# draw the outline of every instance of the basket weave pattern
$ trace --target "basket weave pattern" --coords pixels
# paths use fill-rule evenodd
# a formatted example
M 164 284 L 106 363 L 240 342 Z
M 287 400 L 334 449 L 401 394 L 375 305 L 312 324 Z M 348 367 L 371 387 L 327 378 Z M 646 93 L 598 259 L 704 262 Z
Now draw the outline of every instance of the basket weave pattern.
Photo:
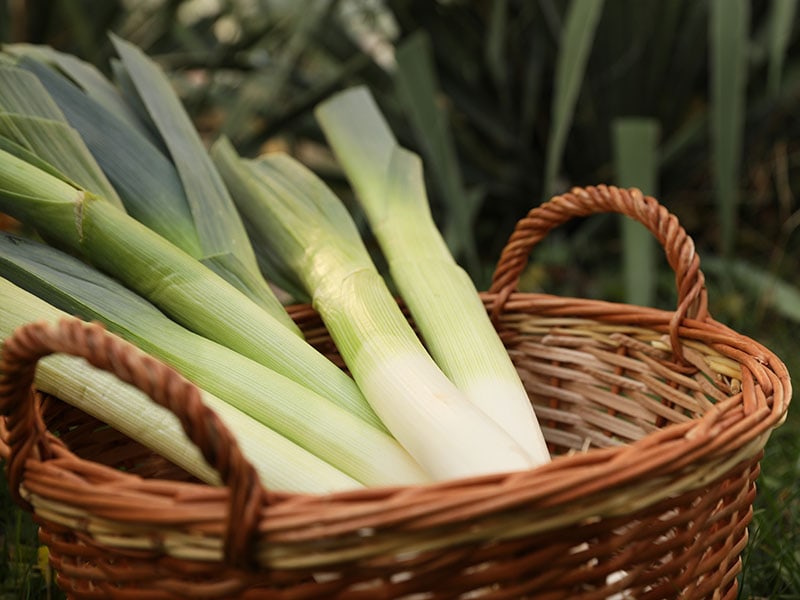
M 30 324 L 5 341 L 0 389 L 0 450 L 6 461 L 11 490 L 38 521 L 61 587 L 73 598 L 159 598 L 370 599 L 518 598 L 577 599 L 735 598 L 763 448 L 772 430 L 784 420 L 792 392 L 785 365 L 766 348 L 714 321 L 708 313 L 704 282 L 692 241 L 665 208 L 636 191 L 602 186 L 574 190 L 532 210 L 518 225 L 500 259 L 491 289 L 481 295 L 529 392 L 555 461 L 535 470 L 458 480 L 424 486 L 371 489 L 321 496 L 266 491 L 222 423 L 201 402 L 197 389 L 170 369 L 96 326 L 73 319 L 57 325 Z M 659 241 L 676 276 L 678 307 L 673 311 L 515 291 L 531 250 L 550 230 L 572 218 L 603 212 L 624 213 L 645 224 Z M 134 384 L 177 415 L 188 434 L 225 483 L 224 488 L 201 484 L 148 450 L 60 400 L 29 393 L 36 360 L 51 352 L 72 352 Z M 340 364 L 340 360 L 319 316 L 306 304 L 289 309 L 309 341 Z

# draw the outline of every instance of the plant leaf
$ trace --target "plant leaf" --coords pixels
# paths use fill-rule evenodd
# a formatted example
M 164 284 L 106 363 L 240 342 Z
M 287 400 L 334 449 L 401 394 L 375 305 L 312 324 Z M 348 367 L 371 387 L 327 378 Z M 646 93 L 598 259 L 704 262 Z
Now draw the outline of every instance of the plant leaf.
M 503 95 L 503 100 L 506 105 L 509 100 L 507 92 L 508 86 L 508 72 L 509 64 L 504 50 L 508 39 L 508 0 L 497 0 L 492 5 L 489 18 L 485 52 L 487 66 L 494 82 L 497 93 Z
M 17 114 L 0 113 L 0 135 L 28 149 L 34 154 L 58 170 L 81 187 L 122 208 L 122 204 L 113 188 L 75 130 L 63 122 Z
M 49 65 L 67 77 L 88 96 L 104 107 L 108 111 L 131 127 L 139 130 L 141 134 L 149 135 L 149 133 L 113 84 L 93 65 L 73 55 L 58 51 L 48 46 L 27 44 L 12 44 L 3 47 L 5 52 L 20 59 L 27 57 L 37 62 Z
M 655 119 L 633 118 L 621 118 L 614 121 L 612 128 L 617 184 L 624 188 L 637 187 L 646 195 L 656 195 L 658 178 L 658 147 L 659 125 Z M 652 234 L 640 223 L 622 216 L 623 254 L 625 279 L 626 301 L 634 305 L 652 306 L 655 299 L 657 277 L 656 244 Z
M 793 284 L 775 275 L 744 260 L 726 260 L 713 257 L 708 257 L 703 260 L 703 270 L 723 276 L 731 276 L 741 285 L 760 297 L 760 301 L 773 309 L 783 317 L 791 320 L 800 323 L 800 288 Z
M 73 181 L 63 173 L 28 149 L 5 137 L 0 136 L 0 151 L 6 152 L 48 174 L 76 188 L 80 187 L 77 183 Z
M 112 40 L 127 73 L 130 77 L 169 151 L 184 188 L 206 256 L 250 251 L 243 226 L 225 187 L 206 151 L 203 143 L 165 75 L 140 49 L 116 36 L 112 36 Z
M 170 154 L 183 186 L 204 256 L 204 262 L 220 274 L 229 273 L 224 277 L 246 293 L 299 335 L 299 329 L 287 314 L 274 292 L 263 278 L 243 223 L 229 192 L 214 165 L 198 133 L 163 71 L 136 46 L 112 35 L 112 41 L 120 57 L 121 65 L 161 136 Z
M 192 216 L 178 175 L 170 161 L 136 128 L 132 128 L 51 68 L 25 57 L 20 64 L 36 76 L 66 116 L 67 120 L 76 129 L 119 194 L 129 214 L 199 260 L 203 258 L 201 246 L 192 222 Z
M 710 4 L 711 91 L 711 141 L 718 220 L 721 228 L 721 254 L 725 257 L 731 256 L 736 236 L 739 195 L 738 187 L 743 143 L 747 70 L 748 29 L 750 22 L 749 0 L 712 0 Z
M 562 158 L 569 130 L 573 120 L 575 107 L 584 77 L 586 67 L 596 28 L 603 10 L 604 0 L 571 0 L 561 34 L 559 51 L 555 67 L 555 77 L 552 110 L 552 120 L 547 147 L 544 183 L 544 196 L 548 197 L 555 192 L 555 181 Z
M 424 33 L 417 33 L 404 42 L 397 50 L 396 90 L 416 133 L 416 139 L 425 158 L 433 184 L 438 187 L 439 195 L 447 207 L 447 220 L 443 226 L 445 239 L 454 256 L 461 260 L 468 271 L 474 273 L 478 265 L 478 258 L 472 227 L 480 203 L 479 196 L 466 193 L 452 136 L 449 126 L 449 117 L 438 105 L 437 98 L 439 91 L 429 40 Z
M 792 29 L 796 23 L 795 18 L 798 2 L 797 0 L 772 0 L 771 7 L 770 23 L 768 81 L 768 87 L 771 94 L 777 95 L 780 89 L 783 68 L 791 35 Z
M 292 269 L 286 267 L 282 260 L 277 256 L 268 240 L 263 238 L 257 228 L 250 226 L 248 232 L 254 247 L 257 251 L 257 257 L 263 271 L 269 279 L 292 296 L 297 302 L 312 302 L 310 297 Z M 248 188 L 252 174 L 227 137 L 223 136 L 214 142 L 210 152 L 212 159 L 231 193 L 238 202 L 242 202 L 250 192 Z
M 0 71 L 0 134 L 38 156 L 85 189 L 94 193 L 122 209 L 122 202 L 101 168 L 97 163 L 78 132 L 70 126 L 65 116 L 35 76 L 19 68 L 2 67 Z
M 50 96 L 41 86 L 34 77 L 16 66 L 0 66 L 0 106 L 5 111 L 56 120 L 64 121 L 65 117 L 57 105 Z

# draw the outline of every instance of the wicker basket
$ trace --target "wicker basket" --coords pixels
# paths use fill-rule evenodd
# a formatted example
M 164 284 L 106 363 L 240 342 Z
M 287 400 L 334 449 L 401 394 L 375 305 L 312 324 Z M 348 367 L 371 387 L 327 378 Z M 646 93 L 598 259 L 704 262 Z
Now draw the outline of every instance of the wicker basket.
M 29 324 L 5 342 L 2 387 L 2 447 L 12 494 L 35 515 L 61 588 L 72 598 L 169 599 L 181 598 L 348 599 L 540 598 L 557 599 L 735 598 L 762 452 L 771 431 L 784 420 L 792 392 L 786 368 L 768 349 L 714 321 L 708 314 L 704 282 L 692 241 L 664 207 L 637 192 L 602 186 L 575 190 L 532 210 L 518 225 L 500 259 L 491 289 L 482 295 L 530 393 L 556 460 L 536 470 L 421 486 L 374 489 L 322 496 L 281 493 L 263 489 L 229 433 L 201 402 L 196 389 L 161 364 L 94 326 L 73 319 L 56 326 Z M 514 291 L 532 247 L 554 227 L 572 218 L 601 212 L 621 212 L 645 224 L 660 242 L 676 275 L 679 304 L 675 312 L 607 302 Z M 73 352 L 135 384 L 179 416 L 187 432 L 227 485 L 223 488 L 201 484 L 136 443 L 55 398 L 29 394 L 35 360 L 50 352 Z M 317 314 L 306 305 L 290 308 L 310 341 L 335 360 L 340 360 Z

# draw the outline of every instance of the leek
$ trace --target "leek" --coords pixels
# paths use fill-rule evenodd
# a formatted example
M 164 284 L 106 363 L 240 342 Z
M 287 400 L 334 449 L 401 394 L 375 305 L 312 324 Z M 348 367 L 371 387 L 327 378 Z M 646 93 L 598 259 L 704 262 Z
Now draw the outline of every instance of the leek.
M 111 204 L 31 164 L 4 150 L 0 150 L 0 210 L 34 228 L 54 245 L 85 257 L 99 269 L 118 279 L 154 304 L 184 326 L 272 369 L 356 414 L 377 427 L 382 427 L 352 378 L 231 285 L 202 264 Z
M 70 54 L 58 51 L 48 46 L 24 43 L 5 44 L 2 51 L 8 56 L 11 63 L 18 64 L 20 59 L 27 57 L 37 62 L 50 65 L 72 81 L 84 91 L 86 95 L 118 118 L 150 139 L 154 139 L 147 128 L 136 115 L 135 111 L 127 104 L 113 84 L 92 64 Z
M 0 88 L 14 82 L 6 79 L 19 79 L 20 98 L 35 97 L 45 98 L 78 133 L 118 193 L 128 213 L 211 268 L 258 303 L 297 335 L 301 333 L 259 271 L 253 250 L 235 207 L 214 170 L 200 139 L 163 74 L 139 52 L 129 49 L 126 53 L 129 62 L 142 63 L 139 69 L 151 103 L 160 108 L 158 123 L 166 121 L 164 150 L 144 132 L 149 124 L 131 125 L 132 108 L 127 118 L 121 117 L 119 108 L 113 112 L 88 95 L 65 77 L 29 56 L 20 57 L 18 67 L 0 72 Z M 84 188 L 108 199 L 107 191 L 90 188 L 77 179 Z M 36 153 L 52 163 L 44 148 Z M 49 138 L 56 142 L 61 137 L 56 133 Z M 24 102 L 15 111 L 26 111 Z
M 125 207 L 126 212 L 194 257 L 202 260 L 202 246 L 197 232 L 191 222 L 191 215 L 180 180 L 173 166 L 157 147 L 141 134 L 113 116 L 80 92 L 76 87 L 46 68 L 31 62 L 25 64 L 32 72 L 22 71 L 34 79 L 38 87 L 42 87 L 41 93 L 52 99 L 64 113 L 69 122 L 79 133 L 100 167 L 112 183 Z
M 255 254 L 239 214 L 198 133 L 163 71 L 137 47 L 112 34 L 112 41 L 120 59 L 119 66 L 129 78 L 138 97 L 168 150 L 184 188 L 193 219 L 205 254 L 204 262 L 214 270 L 224 274 L 228 273 L 239 282 L 243 290 L 274 313 L 291 329 L 299 334 L 299 329 L 284 310 L 275 294 L 267 284 L 260 272 Z
M 0 232 L 0 275 L 64 311 L 84 318 L 102 322 L 108 329 L 176 369 L 191 381 L 364 484 L 372 486 L 422 483 L 429 480 L 393 437 L 292 381 L 212 341 L 192 333 L 166 317 L 151 304 L 112 279 L 75 258 L 47 246 Z
M 166 409 L 155 404 L 142 392 L 108 372 L 91 366 L 81 358 L 54 353 L 38 362 L 34 383 L 39 390 L 51 394 L 108 424 L 207 483 L 219 484 L 218 474 L 208 466 L 197 449 L 186 437 L 176 416 Z M 358 482 L 284 437 L 272 431 L 213 395 L 201 390 L 202 400 L 236 436 L 243 453 L 254 467 L 264 485 L 272 489 L 314 493 L 325 493 L 362 487 Z M 28 323 L 43 321 L 54 324 L 68 315 L 0 276 L 0 336 L 4 339 L 10 336 L 16 328 Z
M 0 135 L 24 147 L 51 164 L 88 190 L 103 196 L 115 205 L 122 207 L 122 203 L 110 182 L 95 161 L 81 136 L 70 126 L 64 115 L 34 75 L 13 67 L 0 67 Z
M 241 192 L 233 197 L 243 215 L 267 239 L 303 283 L 345 361 L 363 393 L 387 427 L 427 471 L 437 480 L 527 469 L 534 464 L 520 446 L 472 404 L 459 391 L 436 366 L 417 337 L 375 267 L 347 210 L 322 181 L 287 155 L 273 155 L 257 161 L 242 161 L 225 139 L 212 146 L 212 155 L 227 183 Z
M 471 279 L 452 257 L 431 216 L 419 157 L 400 147 L 370 93 L 364 88 L 355 88 L 339 94 L 317 107 L 316 114 L 325 134 L 354 189 L 389 266 L 390 273 L 420 330 L 428 348 L 437 363 L 470 400 L 522 445 L 536 464 L 549 461 L 549 454 L 528 395 L 510 358 L 490 320 Z

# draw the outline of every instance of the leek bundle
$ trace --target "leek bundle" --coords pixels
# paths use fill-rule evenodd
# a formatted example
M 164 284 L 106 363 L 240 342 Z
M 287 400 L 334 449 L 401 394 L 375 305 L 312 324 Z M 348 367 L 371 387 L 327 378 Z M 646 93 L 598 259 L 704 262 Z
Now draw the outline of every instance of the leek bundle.
M 318 493 L 365 486 L 418 485 L 429 481 L 529 469 L 549 459 L 528 397 L 468 275 L 454 262 L 430 215 L 419 157 L 400 147 L 366 91 L 350 90 L 317 108 L 317 116 L 362 205 L 401 294 L 421 332 L 417 335 L 376 267 L 346 207 L 320 178 L 285 154 L 245 161 L 224 138 L 208 151 L 162 71 L 141 50 L 112 35 L 117 57 L 110 80 L 89 64 L 44 47 L 8 45 L 0 63 L 0 210 L 25 224 L 41 241 L 0 233 L 0 335 L 7 336 L 19 324 L 40 319 L 52 322 L 67 314 L 101 322 L 110 331 L 176 369 L 200 388 L 207 403 L 230 427 L 269 488 Z M 67 356 L 50 356 L 37 376 L 37 385 L 97 417 L 211 483 L 216 477 L 187 443 L 172 416 L 153 406 L 137 391 Z M 317 309 L 348 369 L 342 370 L 308 343 L 274 293 L 273 284 Z
M 102 322 L 111 331 L 173 367 L 191 381 L 270 429 L 242 429 L 242 436 L 261 435 L 266 444 L 277 435 L 298 445 L 364 485 L 383 485 L 426 482 L 427 478 L 416 463 L 388 434 L 291 380 L 201 336 L 192 333 L 166 317 L 151 304 L 112 279 L 80 261 L 52 248 L 8 234 L 0 234 L 0 275 L 67 313 Z
M 362 392 L 392 433 L 436 480 L 526 469 L 534 463 L 514 440 L 466 399 L 430 358 L 376 269 L 352 219 L 339 199 L 312 173 L 286 155 L 270 155 L 256 161 L 242 161 L 224 139 L 213 146 L 212 154 L 242 213 L 282 257 L 307 290 Z
M 51 394 L 108 424 L 204 481 L 216 485 L 220 483 L 217 475 L 205 462 L 201 454 L 185 435 L 176 416 L 149 400 L 144 393 L 107 372 L 93 367 L 80 358 L 55 353 L 39 361 L 34 382 L 39 390 Z M 313 493 L 322 493 L 359 488 L 361 484 L 284 437 L 277 434 L 208 392 L 202 392 L 202 401 L 213 410 L 230 430 L 237 433 L 237 440 L 244 454 L 254 467 L 264 485 L 274 489 Z M 55 323 L 68 315 L 0 276 L 0 337 L 7 338 L 17 328 L 28 323 L 40 321 Z
M 419 157 L 400 147 L 370 93 L 364 88 L 353 88 L 337 95 L 317 107 L 316 114 L 326 136 L 355 191 L 389 266 L 390 273 L 437 363 L 471 401 L 522 445 L 536 465 L 549 461 L 549 453 L 526 391 L 508 354 L 490 320 L 471 279 L 452 257 L 431 216 Z
M 377 427 L 382 425 L 351 378 L 297 335 L 285 327 L 270 314 L 208 268 L 105 200 L 58 176 L 56 171 L 40 164 L 23 151 L 12 147 L 22 158 L 0 148 L 0 210 L 33 227 L 52 244 L 84 257 L 98 268 L 119 280 L 189 329 L 270 368 L 349 410 Z
M 258 304 L 296 334 L 300 333 L 260 271 L 241 218 L 212 163 L 198 134 L 162 71 L 135 46 L 111 36 L 120 58 L 116 74 L 132 84 L 127 97 L 88 65 L 46 48 L 10 46 L 10 51 L 20 55 L 16 67 L 0 70 L 0 89 L 14 89 L 19 91 L 8 99 L 0 92 L 0 113 L 18 122 L 33 113 L 67 129 L 82 142 L 112 186 L 96 190 L 51 159 L 46 140 L 60 138 L 59 132 L 55 132 L 29 148 L 86 189 L 112 201 L 119 192 L 120 201 L 129 214 L 208 266 Z M 30 139 L 13 139 L 21 145 L 29 145 Z M 35 107 L 43 103 L 48 109 L 44 114 Z M 82 89 L 74 80 L 85 82 L 88 90 Z

